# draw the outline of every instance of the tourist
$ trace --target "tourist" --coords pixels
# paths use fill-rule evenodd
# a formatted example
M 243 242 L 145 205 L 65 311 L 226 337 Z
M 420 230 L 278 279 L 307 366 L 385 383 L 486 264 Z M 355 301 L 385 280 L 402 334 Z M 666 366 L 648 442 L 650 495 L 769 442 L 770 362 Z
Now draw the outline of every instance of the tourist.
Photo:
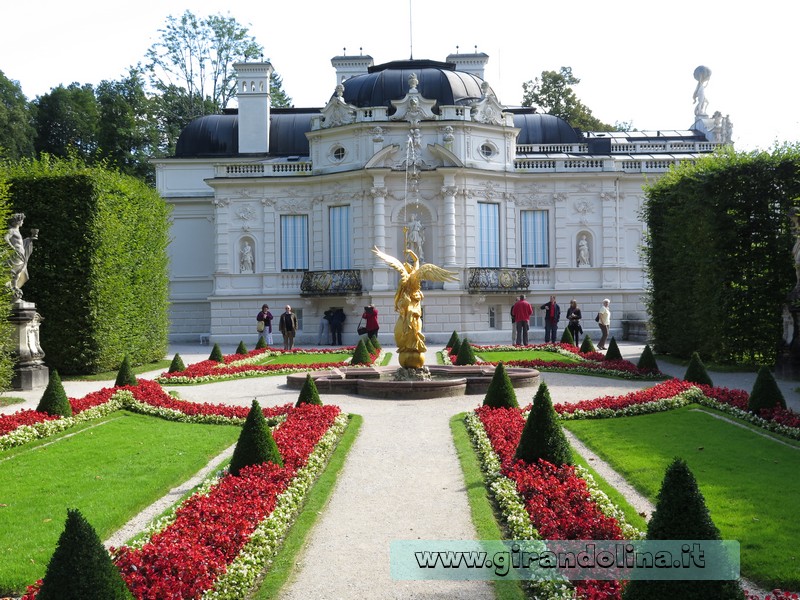
M 318 345 L 331 345 L 331 331 L 330 327 L 331 323 L 331 319 L 333 315 L 333 311 L 331 309 L 324 311 L 322 318 L 320 320 L 318 335 Z
M 528 345 L 529 320 L 533 313 L 533 309 L 529 302 L 526 301 L 524 295 L 520 295 L 518 300 L 514 305 L 511 312 L 516 328 L 516 337 L 515 346 Z
M 575 299 L 570 300 L 570 306 L 567 310 L 566 316 L 568 321 L 568 328 L 573 338 L 575 346 L 579 346 L 579 334 L 583 333 L 581 325 L 581 320 L 582 316 L 581 311 L 578 307 Z
M 257 331 L 259 334 L 259 340 L 263 337 L 268 345 L 272 345 L 273 341 L 272 336 L 272 326 L 273 314 L 269 311 L 269 307 L 267 304 L 263 304 L 260 312 L 258 313 L 256 318 L 257 322 Z
M 346 319 L 346 315 L 342 308 L 338 308 L 333 312 L 330 323 L 332 340 L 332 344 L 340 346 L 342 345 L 343 324 Z
M 286 305 L 285 312 L 281 315 L 279 323 L 279 328 L 284 340 L 284 350 L 289 350 L 293 349 L 295 336 L 298 328 L 298 321 L 296 315 L 293 313 L 290 305 Z
M 366 306 L 361 318 L 366 320 L 366 332 L 369 338 L 377 338 L 379 329 L 378 318 L 378 310 L 371 304 Z
M 545 311 L 544 322 L 545 320 L 545 342 L 557 343 L 557 332 L 558 322 L 560 318 L 560 308 L 556 301 L 556 296 L 551 296 L 549 301 L 541 306 L 540 308 Z
M 597 348 L 601 351 L 607 349 L 605 345 L 608 338 L 611 314 L 609 309 L 610 299 L 604 299 L 598 315 L 598 322 L 601 332 L 601 337 Z

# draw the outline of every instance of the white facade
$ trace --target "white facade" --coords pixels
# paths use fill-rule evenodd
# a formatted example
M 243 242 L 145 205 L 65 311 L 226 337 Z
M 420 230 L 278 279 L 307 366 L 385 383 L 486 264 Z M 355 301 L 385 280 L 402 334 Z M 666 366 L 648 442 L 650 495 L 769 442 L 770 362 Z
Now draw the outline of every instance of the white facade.
M 646 318 L 644 298 L 646 283 L 639 252 L 645 229 L 639 218 L 644 184 L 682 160 L 692 160 L 717 146 L 695 131 L 590 134 L 568 142 L 524 144 L 512 110 L 502 105 L 485 83 L 477 97 L 447 106 L 425 95 L 425 86 L 409 75 L 404 95 L 378 107 L 348 104 L 344 88 L 360 76 L 350 71 L 373 66 L 370 56 L 337 67 L 337 91 L 325 107 L 307 117 L 308 154 L 281 155 L 269 143 L 271 117 L 268 99 L 258 85 L 272 70 L 268 62 L 239 65 L 240 78 L 256 83 L 240 85 L 237 152 L 184 156 L 157 161 L 157 189 L 173 207 L 171 258 L 172 340 L 191 339 L 210 334 L 211 341 L 232 344 L 256 340 L 255 315 L 266 301 L 276 318 L 288 302 L 301 318 L 300 344 L 316 344 L 319 320 L 328 307 L 343 307 L 346 313 L 344 343 L 353 343 L 364 304 L 374 304 L 379 312 L 382 343 L 393 344 L 395 272 L 371 253 L 374 246 L 400 258 L 405 245 L 405 230 L 415 217 L 423 226 L 422 258 L 457 273 L 459 282 L 424 291 L 424 334 L 433 343 L 444 343 L 454 330 L 476 342 L 510 342 L 510 305 L 521 292 L 535 306 L 532 341 L 543 341 L 541 305 L 555 294 L 564 314 L 573 297 L 583 311 L 584 330 L 599 339 L 594 317 L 604 297 L 611 299 L 612 333 L 620 339 L 625 321 L 639 333 Z M 484 55 L 468 55 L 482 72 Z

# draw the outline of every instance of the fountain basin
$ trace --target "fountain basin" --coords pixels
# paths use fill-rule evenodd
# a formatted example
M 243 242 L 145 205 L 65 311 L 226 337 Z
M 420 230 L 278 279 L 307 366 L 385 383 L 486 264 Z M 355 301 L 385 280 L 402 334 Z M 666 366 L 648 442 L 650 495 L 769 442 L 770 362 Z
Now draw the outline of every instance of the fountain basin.
M 429 366 L 431 380 L 393 380 L 396 367 L 355 367 L 309 372 L 320 393 L 348 393 L 377 399 L 400 400 L 428 399 L 486 393 L 494 374 L 495 367 L 490 365 L 450 366 L 442 365 Z M 516 367 L 505 367 L 514 388 L 536 387 L 539 382 L 539 371 L 535 369 Z M 287 384 L 290 388 L 301 389 L 305 381 L 307 373 L 293 373 L 287 376 Z

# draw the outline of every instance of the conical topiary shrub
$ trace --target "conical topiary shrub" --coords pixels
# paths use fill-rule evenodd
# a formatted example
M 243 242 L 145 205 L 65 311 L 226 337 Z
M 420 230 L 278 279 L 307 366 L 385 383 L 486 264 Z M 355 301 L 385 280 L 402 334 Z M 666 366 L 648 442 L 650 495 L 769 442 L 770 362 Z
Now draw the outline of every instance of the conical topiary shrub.
M 641 370 L 654 371 L 659 371 L 657 362 L 650 346 L 646 344 L 637 364 L 637 368 Z
M 490 406 L 496 408 L 518 408 L 519 406 L 511 380 L 504 366 L 503 362 L 499 362 L 495 369 L 493 377 L 486 394 L 483 403 L 484 406 Z
M 56 549 L 49 562 L 40 588 L 36 597 L 40 600 L 84 600 L 89 599 L 132 600 L 133 596 L 129 590 L 95 530 L 77 509 L 68 511 L 64 529 L 57 543 Z
M 371 338 L 369 336 L 365 336 L 363 339 L 367 350 L 371 355 L 375 353 L 375 348 Z
M 209 356 L 208 360 L 212 360 L 216 362 L 224 362 L 224 358 L 221 350 L 218 344 L 219 343 L 215 343 Z
M 456 342 L 460 340 L 458 333 L 454 330 L 445 346 L 447 348 L 453 348 L 456 343 Z
M 180 372 L 186 370 L 185 365 L 179 353 L 176 353 L 173 358 L 168 371 L 170 373 Z
M 128 386 L 137 386 L 137 381 L 131 367 L 127 353 L 124 357 L 119 369 L 115 382 L 115 387 Z
M 257 343 L 255 347 L 257 349 L 263 349 L 268 347 L 266 340 L 263 336 L 259 336 L 258 342 Z
M 458 356 L 461 346 L 463 342 L 460 338 L 456 338 L 456 339 L 451 347 L 451 356 Z
M 589 334 L 586 334 L 582 343 L 580 347 L 580 352 L 585 353 L 596 352 L 596 347 L 595 347 L 591 338 Z
M 693 352 L 686 372 L 684 376 L 684 380 L 689 382 L 711 386 L 713 386 L 713 382 L 708 374 L 704 365 L 697 351 Z
M 68 417 L 72 417 L 72 409 L 64 389 L 57 370 L 53 370 L 49 377 L 49 381 L 36 409 L 37 411 L 56 416 Z
M 572 458 L 571 449 L 562 429 L 552 403 L 547 385 L 541 382 L 533 401 L 533 405 L 526 422 L 514 457 L 532 464 L 541 458 L 557 466 L 565 464 L 572 464 Z
M 576 345 L 572 333 L 568 327 L 563 330 L 560 342 L 564 344 L 568 344 L 574 346 Z
M 762 409 L 786 408 L 786 404 L 785 399 L 772 374 L 771 370 L 766 366 L 762 366 L 759 370 L 750 395 L 748 403 L 748 411 L 758 416 Z
M 611 337 L 605 356 L 604 360 L 609 361 L 614 361 L 623 360 L 620 350 L 616 341 L 614 337 Z
M 461 366 L 476 364 L 477 360 L 471 345 L 466 338 L 461 343 L 455 364 Z
M 245 355 L 249 352 L 247 348 L 242 340 L 240 340 L 236 350 L 236 354 Z
M 382 348 L 377 335 L 373 338 L 371 338 L 371 342 L 376 351 L 380 351 Z
M 323 405 L 320 397 L 319 392 L 314 380 L 309 373 L 307 374 L 306 379 L 302 388 L 295 406 L 299 406 L 303 404 Z
M 720 540 L 720 533 L 711 518 L 695 478 L 683 460 L 676 457 L 667 469 L 658 496 L 655 510 L 648 524 L 646 539 L 651 540 Z M 738 581 L 662 581 L 632 580 L 623 593 L 624 600 L 671 600 L 688 598 L 693 599 L 743 599 L 743 594 Z
M 370 365 L 372 362 L 371 357 L 367 349 L 365 341 L 362 339 L 360 339 L 354 351 L 353 356 L 351 360 L 351 365 Z
M 272 462 L 283 467 L 283 462 L 274 439 L 258 402 L 254 399 L 240 435 L 232 457 L 229 469 L 230 473 L 238 476 L 242 468 L 251 465 Z

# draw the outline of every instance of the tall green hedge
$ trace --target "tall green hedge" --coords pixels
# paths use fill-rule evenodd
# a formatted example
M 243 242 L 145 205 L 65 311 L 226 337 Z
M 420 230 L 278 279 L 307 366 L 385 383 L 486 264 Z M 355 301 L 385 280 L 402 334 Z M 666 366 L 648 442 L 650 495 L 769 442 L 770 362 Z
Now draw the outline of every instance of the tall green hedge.
M 13 356 L 12 337 L 13 328 L 7 317 L 10 312 L 13 299 L 10 293 L 10 288 L 4 285 L 0 285 L 0 391 L 4 391 L 10 388 L 13 372 L 14 360 Z M 0 166 L 0 224 L 6 229 L 10 214 L 7 175 Z M 10 245 L 3 243 L 0 247 L 0 265 L 5 265 L 10 252 Z M 6 279 L 11 278 L 6 274 Z
M 788 214 L 791 207 L 800 203 L 800 147 L 783 146 L 770 153 L 737 153 L 727 150 L 674 169 L 647 188 L 643 213 L 648 229 L 645 257 L 651 286 L 648 304 L 657 351 L 688 358 L 695 351 L 719 363 L 755 362 L 774 364 L 781 342 L 783 305 L 796 282 L 792 253 L 794 238 Z
M 28 228 L 39 228 L 39 237 L 29 261 L 30 279 L 23 289 L 24 299 L 35 303 L 44 320 L 39 331 L 46 364 L 64 374 L 94 373 L 116 369 L 127 353 L 134 365 L 164 358 L 168 342 L 168 207 L 155 191 L 139 180 L 100 168 L 87 168 L 76 161 L 46 158 L 6 165 L 12 210 L 26 214 L 22 235 L 28 236 Z

